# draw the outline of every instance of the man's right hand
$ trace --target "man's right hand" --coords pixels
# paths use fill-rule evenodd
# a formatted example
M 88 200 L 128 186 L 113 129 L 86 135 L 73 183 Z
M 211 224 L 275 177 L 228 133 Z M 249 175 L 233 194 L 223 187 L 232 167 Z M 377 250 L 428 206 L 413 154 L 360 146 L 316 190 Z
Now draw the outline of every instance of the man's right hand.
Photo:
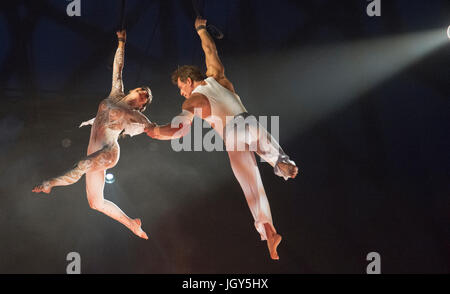
M 152 123 L 151 125 L 146 127 L 144 130 L 144 131 L 149 137 L 153 138 L 157 137 L 158 133 L 157 135 L 157 130 L 155 130 L 158 126 L 156 124 Z
M 122 40 L 124 42 L 126 42 L 126 30 L 120 30 L 122 31 L 117 31 L 116 34 L 119 41 Z
M 206 27 L 207 20 L 205 19 L 203 19 L 199 17 L 197 17 L 195 21 L 195 25 L 194 26 L 196 30 L 197 30 L 199 26 L 204 26 Z

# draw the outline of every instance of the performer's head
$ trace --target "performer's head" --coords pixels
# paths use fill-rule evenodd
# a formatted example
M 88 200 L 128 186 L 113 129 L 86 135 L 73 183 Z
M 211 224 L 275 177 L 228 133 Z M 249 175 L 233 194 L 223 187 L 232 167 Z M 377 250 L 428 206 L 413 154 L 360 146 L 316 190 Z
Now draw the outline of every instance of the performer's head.
M 198 67 L 190 65 L 184 65 L 175 70 L 172 74 L 172 83 L 177 86 L 180 90 L 180 94 L 187 99 L 191 96 L 192 92 L 198 84 L 198 82 L 203 81 L 206 77 Z
M 128 105 L 133 109 L 138 110 L 142 112 L 144 112 L 147 106 L 151 103 L 152 99 L 152 94 L 150 88 L 146 86 L 142 86 L 129 91 L 125 98 Z

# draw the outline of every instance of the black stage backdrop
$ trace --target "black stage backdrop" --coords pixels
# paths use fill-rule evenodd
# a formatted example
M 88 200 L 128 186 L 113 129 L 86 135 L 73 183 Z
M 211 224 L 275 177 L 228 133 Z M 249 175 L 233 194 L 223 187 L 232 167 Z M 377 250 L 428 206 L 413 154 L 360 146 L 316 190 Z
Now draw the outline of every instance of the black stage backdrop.
M 284 239 L 279 247 L 280 261 L 270 260 L 265 242 L 260 241 L 242 191 L 232 172 L 226 152 L 174 152 L 169 141 L 155 141 L 144 135 L 120 139 L 121 155 L 118 165 L 111 170 L 117 180 L 105 186 L 105 197 L 119 205 L 129 216 L 141 218 L 150 240 L 139 239 L 119 223 L 90 208 L 86 199 L 84 177 L 75 185 L 55 188 L 50 195 L 31 193 L 34 185 L 69 168 L 86 153 L 90 129 L 77 126 L 95 115 L 98 103 L 110 92 L 111 65 L 116 43 L 115 31 L 119 22 L 119 1 L 81 1 L 81 16 L 68 17 L 65 9 L 71 2 L 62 0 L 1 2 L 0 22 L 0 273 L 66 273 L 68 252 L 80 253 L 82 273 L 236 274 L 243 273 L 285 274 L 366 273 L 368 253 L 377 252 L 381 257 L 381 273 L 450 273 L 449 105 L 450 49 L 444 33 L 450 22 L 450 4 L 448 0 L 418 1 L 381 1 L 381 15 L 370 17 L 367 13 L 368 0 L 338 1 L 229 1 L 209 0 L 199 4 L 206 18 L 224 32 L 224 38 L 216 41 L 226 72 L 250 113 L 259 116 L 279 116 L 279 140 L 284 150 L 300 167 L 299 177 L 286 182 L 273 174 L 273 169 L 266 163 L 258 162 L 271 207 L 274 224 Z M 184 99 L 170 81 L 170 73 L 181 64 L 196 64 L 205 68 L 199 39 L 193 28 L 194 14 L 190 1 L 160 1 L 128 0 L 126 7 L 127 44 L 123 77 L 126 90 L 147 84 L 152 88 L 154 100 L 145 113 L 152 121 L 163 124 L 179 113 Z

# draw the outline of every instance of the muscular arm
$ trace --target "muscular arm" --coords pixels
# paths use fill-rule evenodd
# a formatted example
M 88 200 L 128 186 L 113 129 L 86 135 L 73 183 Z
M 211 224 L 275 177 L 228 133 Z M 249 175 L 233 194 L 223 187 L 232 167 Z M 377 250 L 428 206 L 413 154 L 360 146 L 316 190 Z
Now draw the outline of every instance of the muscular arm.
M 206 76 L 212 77 L 218 81 L 222 85 L 234 93 L 234 88 L 232 84 L 225 76 L 224 67 L 218 55 L 216 45 L 214 41 L 204 26 L 206 25 L 206 20 L 197 18 L 195 22 L 195 27 L 199 36 L 201 40 L 201 44 L 205 55 L 205 60 L 207 69 Z
M 203 99 L 195 94 L 183 103 L 182 112 L 177 116 L 172 119 L 171 123 L 164 125 L 153 127 L 148 129 L 147 133 L 150 137 L 161 140 L 169 140 L 176 139 L 182 137 L 188 133 L 194 117 L 196 115 L 203 118 L 209 115 L 207 111 L 203 109 Z
M 155 139 L 162 140 L 168 140 L 177 139 L 182 137 L 188 133 L 193 118 L 193 114 L 189 111 L 183 110 L 180 114 L 173 118 L 171 123 L 164 125 L 154 127 L 151 134 L 147 133 L 150 136 Z
M 113 92 L 123 93 L 124 89 L 123 90 L 122 72 L 124 65 L 124 52 L 125 50 L 126 34 L 124 29 L 123 31 L 117 32 L 118 40 L 118 46 L 115 55 L 113 66 L 112 85 L 111 94 L 115 93 Z

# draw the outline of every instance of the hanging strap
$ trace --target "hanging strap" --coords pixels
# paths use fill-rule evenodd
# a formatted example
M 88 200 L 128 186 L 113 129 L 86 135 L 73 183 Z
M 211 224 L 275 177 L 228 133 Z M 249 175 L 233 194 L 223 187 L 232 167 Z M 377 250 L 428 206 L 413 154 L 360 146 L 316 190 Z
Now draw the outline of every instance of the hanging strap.
M 224 37 L 223 33 L 215 26 L 210 24 L 206 26 L 208 31 L 214 38 L 219 40 L 223 38 Z M 197 18 L 202 18 L 202 16 L 199 9 L 198 0 L 192 0 L 192 2 L 193 8 Z
M 125 26 L 125 16 L 126 0 L 120 0 L 120 19 L 119 28 L 120 30 L 124 30 Z

